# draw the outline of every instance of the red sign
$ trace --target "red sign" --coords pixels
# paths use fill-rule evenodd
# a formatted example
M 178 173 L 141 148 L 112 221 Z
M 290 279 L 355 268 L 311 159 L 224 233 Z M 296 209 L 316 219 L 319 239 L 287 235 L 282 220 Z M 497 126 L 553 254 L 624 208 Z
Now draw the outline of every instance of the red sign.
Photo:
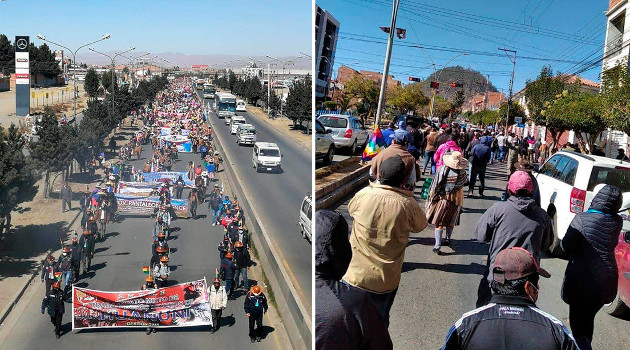
M 209 66 L 207 65 L 191 65 L 192 69 L 207 70 Z
M 108 292 L 86 289 L 73 286 L 72 295 L 72 329 L 93 328 L 126 327 L 181 327 L 205 325 L 212 325 L 210 307 L 206 281 L 204 279 L 158 289 L 122 292 Z
M 16 58 L 16 61 L 19 62 L 28 62 L 28 59 L 26 58 Z
M 29 74 L 17 74 L 15 75 L 16 79 L 29 79 Z

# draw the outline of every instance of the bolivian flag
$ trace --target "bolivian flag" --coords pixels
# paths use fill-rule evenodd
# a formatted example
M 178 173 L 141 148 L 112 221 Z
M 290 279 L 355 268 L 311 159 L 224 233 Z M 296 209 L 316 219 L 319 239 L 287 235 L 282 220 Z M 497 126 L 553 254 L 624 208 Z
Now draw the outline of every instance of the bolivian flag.
M 387 147 L 385 140 L 378 126 L 374 131 L 374 132 L 370 138 L 368 143 L 362 154 L 362 160 L 365 161 L 370 160 L 375 156 L 381 151 Z
M 143 266 L 142 269 L 144 274 L 149 274 L 149 266 Z

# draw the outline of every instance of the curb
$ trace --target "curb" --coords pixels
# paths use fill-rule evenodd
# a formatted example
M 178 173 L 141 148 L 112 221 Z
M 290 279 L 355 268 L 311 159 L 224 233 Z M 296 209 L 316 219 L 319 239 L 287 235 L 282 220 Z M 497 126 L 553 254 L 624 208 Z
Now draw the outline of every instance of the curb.
M 281 319 L 281 323 L 284 327 L 292 347 L 298 349 L 310 349 L 312 333 L 311 319 L 301 301 L 296 298 L 297 293 L 292 284 L 283 264 L 278 257 L 278 255 L 255 211 L 245 199 L 242 203 L 245 210 L 252 214 L 250 222 L 254 231 L 260 234 L 251 236 L 258 249 L 259 254 L 259 258 L 265 265 L 260 267 L 265 271 L 275 295 L 279 314 L 284 320 Z M 224 162 L 224 169 L 232 175 L 233 182 L 242 183 L 238 175 L 233 169 L 229 162 Z M 237 193 L 241 198 L 246 199 L 243 190 L 240 186 L 234 186 L 233 193 Z M 225 155 L 225 151 L 217 135 L 214 139 L 215 143 Z M 210 115 L 206 115 L 206 120 L 210 122 Z M 285 302 L 277 302 L 281 300 Z
M 40 270 L 38 266 L 34 271 L 21 289 L 16 295 L 11 303 L 5 308 L 0 315 L 0 326 L 2 326 L 5 320 L 13 309 L 17 303 L 21 298 L 26 290 L 33 280 L 38 274 Z M 82 211 L 79 211 L 71 222 L 68 224 L 67 229 L 70 229 L 74 224 L 78 218 Z M 41 259 L 40 264 L 45 261 Z
M 351 193 L 364 186 L 369 182 L 369 173 L 370 165 L 366 165 L 358 169 L 357 169 L 336 181 L 321 188 L 316 191 L 316 210 L 326 209 L 334 207 L 335 204 Z

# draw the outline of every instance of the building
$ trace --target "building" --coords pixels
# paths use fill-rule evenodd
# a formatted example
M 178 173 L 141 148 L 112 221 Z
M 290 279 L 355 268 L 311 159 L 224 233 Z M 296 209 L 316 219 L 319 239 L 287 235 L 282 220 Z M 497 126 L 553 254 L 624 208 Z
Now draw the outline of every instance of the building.
M 609 8 L 606 14 L 607 18 L 607 27 L 604 50 L 604 58 L 602 64 L 603 71 L 619 66 L 622 63 L 628 63 L 628 59 L 630 52 L 630 46 L 622 44 L 629 41 L 630 35 L 625 29 L 626 18 L 630 15 L 630 5 L 627 0 L 609 0 Z
M 333 71 L 334 59 L 340 24 L 329 12 L 316 5 L 315 34 L 315 66 L 316 70 L 315 83 L 315 88 L 316 102 L 323 102 L 328 94 L 328 83 Z
M 62 50 L 56 50 L 57 51 L 54 51 L 55 59 L 56 63 L 57 61 L 61 72 L 64 72 L 64 51 Z
M 337 77 L 333 82 L 336 88 L 343 90 L 345 84 L 356 76 L 361 76 L 367 79 L 371 80 L 375 82 L 380 86 L 383 76 L 380 72 L 368 71 L 363 70 L 359 71 L 356 70 L 344 65 L 343 65 L 338 68 L 337 73 Z M 395 86 L 402 86 L 401 82 L 395 79 L 393 75 L 388 75 L 387 80 L 387 89 L 391 89 Z
M 240 71 L 240 75 L 247 79 L 248 78 L 252 78 L 257 77 L 262 80 L 264 74 L 264 70 L 262 67 L 258 67 L 255 62 L 249 62 L 246 66 L 241 68 Z
M 494 111 L 499 109 L 503 103 L 507 101 L 505 95 L 501 92 L 487 92 L 487 94 L 475 94 L 465 102 L 462 106 L 462 113 L 471 112 L 474 114 L 482 110 L 489 110 Z

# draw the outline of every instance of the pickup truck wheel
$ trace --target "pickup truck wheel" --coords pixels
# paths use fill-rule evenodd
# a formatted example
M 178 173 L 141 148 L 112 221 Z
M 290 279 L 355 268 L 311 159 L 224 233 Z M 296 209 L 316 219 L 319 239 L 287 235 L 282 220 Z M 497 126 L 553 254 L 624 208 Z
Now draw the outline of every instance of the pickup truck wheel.
M 618 290 L 614 300 L 610 303 L 603 306 L 603 309 L 609 314 L 615 316 L 620 316 L 624 314 L 628 311 L 628 305 L 627 307 L 620 297 L 619 292 Z

